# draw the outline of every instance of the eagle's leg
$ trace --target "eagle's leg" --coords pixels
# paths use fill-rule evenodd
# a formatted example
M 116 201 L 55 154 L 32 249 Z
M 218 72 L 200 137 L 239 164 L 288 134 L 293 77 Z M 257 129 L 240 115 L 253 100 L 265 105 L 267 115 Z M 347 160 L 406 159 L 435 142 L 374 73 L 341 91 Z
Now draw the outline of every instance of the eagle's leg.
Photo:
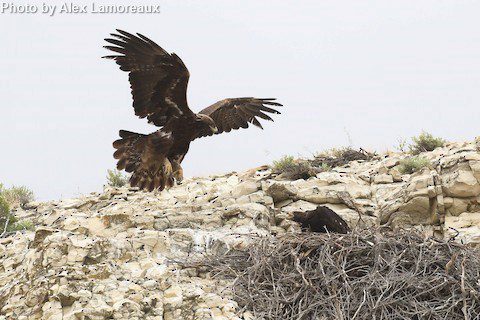
M 183 180 L 183 170 L 179 162 L 175 160 L 172 160 L 172 165 L 173 175 L 177 183 L 181 183 Z
M 173 186 L 174 183 L 173 178 L 173 169 L 172 164 L 167 157 L 164 161 L 163 171 L 165 184 L 168 188 Z

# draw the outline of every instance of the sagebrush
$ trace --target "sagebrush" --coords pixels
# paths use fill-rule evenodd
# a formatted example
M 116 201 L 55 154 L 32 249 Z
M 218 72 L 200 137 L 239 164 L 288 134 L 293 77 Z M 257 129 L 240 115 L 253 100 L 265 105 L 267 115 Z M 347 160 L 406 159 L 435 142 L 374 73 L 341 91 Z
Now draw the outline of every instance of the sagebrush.
M 33 224 L 29 221 L 25 220 L 19 221 L 11 211 L 18 208 L 24 208 L 26 204 L 34 200 L 34 195 L 33 191 L 24 186 L 13 186 L 10 188 L 5 188 L 3 184 L 0 184 L 0 234 L 2 236 L 11 232 L 33 228 Z
M 6 200 L 0 195 L 0 217 L 2 217 L 8 215 L 10 212 L 10 208 Z
M 281 174 L 284 178 L 292 180 L 303 179 L 307 179 L 311 177 L 316 175 L 320 170 L 312 167 L 308 161 L 299 159 L 295 160 L 293 156 L 285 156 L 278 160 L 273 162 L 272 168 L 273 172 Z
M 11 213 L 11 208 L 7 200 L 0 194 L 0 236 L 3 236 L 8 233 L 17 231 L 22 230 L 29 229 L 29 230 L 33 228 L 33 224 L 29 221 L 26 220 L 20 221 Z
M 28 188 L 24 186 L 13 186 L 10 188 L 6 188 L 0 184 L 0 195 L 2 196 L 12 209 L 19 207 L 23 208 L 27 204 L 35 199 L 33 191 Z
M 113 170 L 108 170 L 107 181 L 108 185 L 114 187 L 122 187 L 128 184 L 129 182 L 129 176 L 115 169 Z
M 419 136 L 413 137 L 412 138 L 413 143 L 409 146 L 410 154 L 417 155 L 423 152 L 432 151 L 436 149 L 445 145 L 446 142 L 447 141 L 439 137 L 435 137 L 431 134 L 426 132 L 422 132 Z
M 398 166 L 399 172 L 403 174 L 412 174 L 426 167 L 429 167 L 430 163 L 431 162 L 427 159 L 422 157 L 417 156 L 413 157 L 412 157 L 401 160 Z
M 314 159 L 310 161 L 311 165 L 317 168 L 329 168 L 329 169 L 345 165 L 352 161 L 363 161 L 370 160 L 376 156 L 376 153 L 371 153 L 366 151 L 361 148 L 357 150 L 350 147 L 343 147 L 341 148 L 332 148 L 321 152 L 315 155 Z

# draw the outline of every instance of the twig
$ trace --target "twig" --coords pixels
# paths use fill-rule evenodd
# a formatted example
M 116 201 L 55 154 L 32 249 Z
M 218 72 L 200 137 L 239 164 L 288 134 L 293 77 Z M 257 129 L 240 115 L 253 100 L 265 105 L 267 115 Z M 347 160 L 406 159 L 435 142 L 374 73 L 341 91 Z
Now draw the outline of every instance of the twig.
M 7 215 L 7 218 L 5 222 L 4 229 L 1 235 L 0 234 L 0 238 L 4 236 L 6 233 L 8 226 L 8 225 L 10 221 L 10 215 Z

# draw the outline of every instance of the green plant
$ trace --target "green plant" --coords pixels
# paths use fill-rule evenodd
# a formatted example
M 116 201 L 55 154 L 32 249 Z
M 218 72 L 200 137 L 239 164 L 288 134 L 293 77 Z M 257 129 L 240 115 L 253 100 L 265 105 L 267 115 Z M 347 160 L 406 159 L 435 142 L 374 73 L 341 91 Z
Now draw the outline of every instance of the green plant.
M 350 147 L 343 147 L 339 148 L 333 148 L 317 153 L 314 158 L 310 163 L 313 167 L 318 168 L 323 171 L 329 170 L 332 168 L 345 165 L 352 161 L 363 161 L 371 159 L 375 156 L 375 153 L 370 153 L 362 149 L 356 150 Z
M 128 176 L 119 171 L 115 169 L 113 170 L 108 170 L 107 181 L 108 185 L 114 187 L 122 187 L 128 184 L 129 178 Z
M 330 171 L 332 169 L 331 166 L 326 163 L 322 163 L 320 166 L 320 171 L 323 172 Z
M 396 142 L 398 142 L 397 146 L 395 148 L 397 151 L 404 152 L 406 151 L 407 143 L 407 139 L 401 138 Z
M 345 153 L 350 151 L 353 150 L 352 148 L 348 147 L 341 147 L 337 148 L 333 147 L 333 148 L 328 149 L 317 153 L 315 156 L 317 158 L 342 158 Z
M 7 202 L 2 196 L 0 193 L 0 218 L 9 214 L 10 212 L 10 208 Z
M 12 195 L 23 195 L 23 193 L 14 192 L 19 190 L 18 188 L 14 189 L 15 188 L 5 190 L 1 184 L 0 186 L 0 235 L 4 235 L 6 233 L 23 230 L 29 230 L 33 229 L 33 222 L 26 220 L 20 221 L 11 213 L 9 201 L 5 197 L 5 195 L 12 197 Z M 15 205 L 19 203 L 18 201 L 20 201 L 17 197 L 13 197 L 14 203 Z
M 317 171 L 312 167 L 308 161 L 302 160 L 295 160 L 293 156 L 284 156 L 279 160 L 273 162 L 272 170 L 277 173 L 281 173 L 284 178 L 293 180 L 302 179 L 308 179 L 308 178 L 316 175 Z
M 0 235 L 2 235 L 7 231 L 6 228 L 7 227 L 10 220 L 11 219 L 10 208 L 8 204 L 4 198 L 3 198 L 0 193 Z
M 34 226 L 32 222 L 28 220 L 21 220 L 23 221 L 16 222 L 8 228 L 8 231 L 14 231 L 29 230 L 33 230 L 34 228 Z
M 410 145 L 409 148 L 411 154 L 416 155 L 420 154 L 421 152 L 432 151 L 439 147 L 443 147 L 446 142 L 443 138 L 435 137 L 431 134 L 424 131 L 417 137 L 412 137 L 413 144 Z
M 401 160 L 398 167 L 400 173 L 405 174 L 411 174 L 415 172 L 420 170 L 425 167 L 428 167 L 430 163 L 428 159 L 422 157 L 414 156 L 416 157 L 412 157 Z
M 291 168 L 295 165 L 295 160 L 293 156 L 284 156 L 278 160 L 274 161 L 273 162 L 273 168 L 272 166 L 273 171 L 278 172 L 282 172 Z
M 7 189 L 0 185 L 0 193 L 4 199 L 9 205 L 11 208 L 24 207 L 28 203 L 34 200 L 34 195 L 33 191 L 24 186 L 13 186 Z

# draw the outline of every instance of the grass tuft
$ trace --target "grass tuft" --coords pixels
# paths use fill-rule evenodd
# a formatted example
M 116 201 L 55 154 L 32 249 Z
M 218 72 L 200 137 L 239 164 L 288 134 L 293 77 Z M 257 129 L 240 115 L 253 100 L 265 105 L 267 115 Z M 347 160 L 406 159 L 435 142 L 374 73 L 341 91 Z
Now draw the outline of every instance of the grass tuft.
M 398 168 L 401 174 L 412 174 L 430 165 L 430 161 L 427 159 L 422 157 L 416 156 L 414 157 L 408 158 L 401 160 L 399 165 Z
M 431 134 L 426 132 L 422 132 L 418 137 L 412 137 L 413 143 L 409 147 L 410 154 L 417 155 L 423 152 L 432 151 L 437 148 L 444 146 L 446 142 L 443 138 L 435 137 Z
M 295 160 L 293 156 L 285 156 L 278 160 L 273 162 L 272 170 L 276 173 L 281 174 L 285 178 L 290 180 L 305 179 L 315 176 L 318 171 L 310 165 L 309 161 L 301 160 Z
M 0 183 L 0 194 L 3 198 L 9 205 L 11 209 L 20 207 L 22 208 L 28 203 L 35 199 L 33 191 L 24 186 L 13 186 L 10 188 L 5 188 Z
M 128 184 L 129 180 L 129 176 L 115 169 L 113 170 L 108 170 L 107 181 L 108 185 L 114 187 L 122 187 Z

